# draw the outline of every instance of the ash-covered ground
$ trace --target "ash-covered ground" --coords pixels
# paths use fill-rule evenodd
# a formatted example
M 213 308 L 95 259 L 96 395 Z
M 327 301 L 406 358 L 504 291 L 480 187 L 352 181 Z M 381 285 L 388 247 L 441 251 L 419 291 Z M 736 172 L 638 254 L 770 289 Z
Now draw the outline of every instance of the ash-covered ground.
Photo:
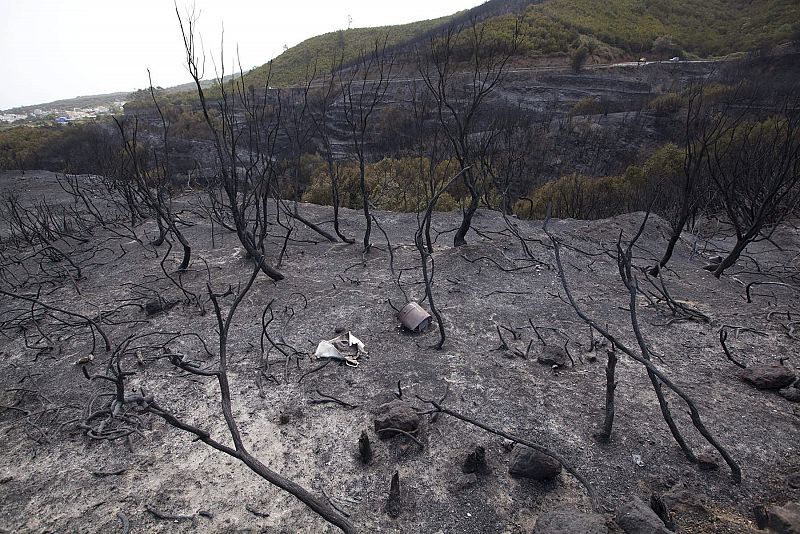
M 280 268 L 287 277 L 276 284 L 261 273 L 234 316 L 227 347 L 233 411 L 247 448 L 263 463 L 339 507 L 362 532 L 531 532 L 539 516 L 564 505 L 590 511 L 586 489 L 566 471 L 546 483 L 509 476 L 509 442 L 448 415 L 422 415 L 414 439 L 401 435 L 381 440 L 374 427 L 375 412 L 401 390 L 403 400 L 422 413 L 432 408 L 417 397 L 440 399 L 445 406 L 494 428 L 541 445 L 563 456 L 596 490 L 611 527 L 614 509 L 636 497 L 667 495 L 679 532 L 754 532 L 753 507 L 797 501 L 799 407 L 774 391 L 756 389 L 739 377 L 741 370 L 727 359 L 719 343 L 719 329 L 728 331 L 727 346 L 744 364 L 779 363 L 798 371 L 797 290 L 781 285 L 755 285 L 748 304 L 744 290 L 751 281 L 786 281 L 797 275 L 800 232 L 787 225 L 769 241 L 751 246 L 737 267 L 719 279 L 701 268 L 731 245 L 723 227 L 707 222 L 686 233 L 662 279 L 674 301 L 709 318 L 688 320 L 657 298 L 638 297 L 637 314 L 656 366 L 693 399 L 706 426 L 742 469 L 742 482 L 736 485 L 725 462 L 693 427 L 686 404 L 670 390 L 665 393 L 678 426 L 693 450 L 719 466 L 706 471 L 689 462 L 670 434 L 643 365 L 618 352 L 615 425 L 609 443 L 593 437 L 604 418 L 607 346 L 577 315 L 567 302 L 541 222 L 511 220 L 528 241 L 528 256 L 499 213 L 480 210 L 466 247 L 451 247 L 460 213 L 434 213 L 434 300 L 443 315 L 447 338 L 442 350 L 435 350 L 437 328 L 416 335 L 401 330 L 393 307 L 424 298 L 419 255 L 414 245 L 416 215 L 375 212 L 391 244 L 376 230 L 373 249 L 364 257 L 359 244 L 331 243 L 296 222 Z M 91 232 L 57 242 L 71 261 L 8 242 L 9 226 L 3 226 L 3 289 L 97 320 L 110 339 L 110 352 L 76 319 L 23 300 L 0 296 L 0 448 L 0 530 L 11 532 L 141 532 L 336 532 L 299 500 L 262 480 L 246 466 L 149 414 L 129 408 L 129 422 L 110 422 L 103 430 L 133 425 L 136 432 L 118 440 L 93 439 L 80 424 L 114 392 L 113 382 L 83 376 L 105 374 L 112 354 L 132 338 L 119 359 L 130 395 L 144 388 L 167 410 L 230 445 L 216 380 L 192 375 L 169 363 L 170 352 L 204 368 L 214 368 L 219 348 L 216 321 L 205 284 L 220 292 L 241 287 L 253 270 L 234 234 L 210 224 L 201 207 L 202 192 L 189 192 L 175 200 L 194 257 L 187 273 L 174 272 L 181 258 L 176 246 L 160 266 L 168 247 L 147 244 L 159 233 L 152 219 L 131 228 L 96 225 Z M 599 221 L 553 220 L 548 227 L 560 242 L 569 285 L 579 306 L 631 347 L 638 347 L 631 327 L 628 294 L 619 277 L 615 248 L 620 233 L 628 239 L 635 234 L 645 214 L 637 213 Z M 73 202 L 48 171 L 0 174 L 0 190 L 19 192 L 27 206 L 40 198 L 69 209 Z M 318 343 L 345 331 L 358 335 L 368 351 L 356 367 L 332 363 L 322 368 L 312 357 Z M 634 250 L 634 267 L 651 266 L 666 245 L 667 223 L 652 216 Z M 489 472 L 467 477 L 461 470 L 465 457 L 478 446 L 484 446 Z M 398 471 L 403 499 L 397 519 L 384 513 L 391 476 Z M 566 348 L 573 361 L 557 367 L 536 361 L 546 348 Z M 363 215 L 343 209 L 343 231 L 358 240 L 363 232 Z M 331 207 L 300 205 L 301 214 L 331 229 Z M 364 430 L 370 438 L 375 459 L 365 467 L 358 457 L 358 438 Z M 275 261 L 285 239 L 278 225 L 267 249 Z M 269 303 L 274 316 L 262 346 L 262 318 Z M 148 315 L 145 305 L 158 298 L 173 307 Z M 642 290 L 652 289 L 643 272 L 636 270 Z M 231 298 L 219 299 L 225 312 Z

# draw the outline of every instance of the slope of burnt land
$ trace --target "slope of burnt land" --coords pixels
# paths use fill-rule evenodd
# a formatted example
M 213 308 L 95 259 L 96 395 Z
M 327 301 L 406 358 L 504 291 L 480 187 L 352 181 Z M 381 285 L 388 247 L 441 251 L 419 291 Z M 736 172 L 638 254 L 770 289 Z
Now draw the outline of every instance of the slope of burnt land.
M 480 211 L 464 248 L 450 246 L 460 214 L 435 213 L 433 296 L 443 316 L 447 338 L 442 351 L 431 348 L 438 339 L 436 326 L 419 335 L 402 331 L 392 307 L 424 297 L 419 256 L 413 242 L 416 215 L 375 212 L 390 244 L 379 233 L 366 257 L 357 245 L 329 242 L 299 225 L 288 239 L 276 224 L 268 248 L 274 260 L 286 241 L 280 283 L 259 275 L 234 316 L 227 345 L 233 412 L 246 446 L 265 464 L 334 503 L 364 532 L 530 532 L 541 514 L 566 505 L 587 511 L 592 507 L 584 487 L 566 471 L 545 482 L 510 477 L 510 442 L 447 415 L 423 414 L 412 437 L 375 432 L 378 407 L 398 397 L 421 413 L 432 408 L 421 399 L 435 399 L 451 410 L 554 451 L 593 485 L 605 516 L 633 498 L 663 494 L 683 532 L 753 532 L 753 507 L 797 501 L 799 407 L 774 391 L 759 390 L 746 383 L 720 347 L 719 331 L 724 328 L 733 357 L 748 365 L 779 362 L 797 372 L 796 291 L 783 285 L 753 285 L 748 303 L 745 290 L 752 281 L 780 281 L 796 275 L 800 236 L 796 228 L 783 228 L 768 242 L 753 246 L 738 267 L 720 280 L 701 268 L 729 245 L 724 229 L 708 222 L 685 234 L 663 279 L 674 302 L 695 313 L 693 321 L 655 296 L 637 296 L 638 319 L 656 366 L 694 401 L 706 426 L 742 468 L 742 482 L 736 485 L 725 462 L 694 429 L 685 404 L 671 390 L 665 393 L 679 428 L 707 471 L 688 461 L 671 436 L 643 365 L 618 352 L 616 418 L 611 441 L 602 444 L 594 436 L 604 416 L 608 346 L 582 322 L 568 303 L 556 270 L 552 246 L 537 221 L 510 221 L 527 240 L 528 256 L 499 213 Z M 3 242 L 4 277 L 1 288 L 97 321 L 109 338 L 110 350 L 79 320 L 19 299 L 1 298 L 0 375 L 0 528 L 9 531 L 115 532 L 125 525 L 147 532 L 335 532 L 298 500 L 263 481 L 245 466 L 149 414 L 130 409 L 127 422 L 111 421 L 103 428 L 86 418 L 113 395 L 114 383 L 84 376 L 106 375 L 114 354 L 125 372 L 128 395 L 145 390 L 161 406 L 230 445 L 216 381 L 177 369 L 175 354 L 201 369 L 213 369 L 218 353 L 217 325 L 205 283 L 218 292 L 242 287 L 253 269 L 233 234 L 209 223 L 197 191 L 175 199 L 194 257 L 187 273 L 175 273 L 181 255 L 148 244 L 159 231 L 151 219 L 132 227 L 98 225 L 75 240 L 57 241 L 71 262 L 56 255 L 35 256 L 25 245 Z M 560 243 L 566 277 L 579 307 L 631 347 L 637 347 L 630 323 L 630 295 L 619 280 L 615 243 L 635 235 L 644 215 L 635 213 L 599 221 L 553 220 L 548 228 Z M 21 192 L 23 204 L 44 197 L 54 205 L 73 206 L 50 172 L 0 174 L 0 189 Z M 313 360 L 317 344 L 348 330 L 363 341 L 367 351 L 356 367 Z M 633 267 L 646 267 L 660 255 L 668 233 L 665 222 L 651 217 L 633 253 Z M 398 471 L 402 498 L 397 519 L 384 513 L 391 477 Z M 471 476 L 461 472 L 466 456 L 482 445 L 488 469 Z M 358 212 L 343 209 L 343 231 L 358 238 L 364 222 Z M 304 216 L 329 227 L 330 207 L 300 205 Z M 364 431 L 370 440 L 374 459 L 366 466 L 359 460 L 358 439 Z M 127 424 L 136 428 L 126 439 L 92 439 Z M 569 358 L 543 365 L 536 360 L 545 353 Z M 643 291 L 649 287 L 645 274 L 635 269 Z

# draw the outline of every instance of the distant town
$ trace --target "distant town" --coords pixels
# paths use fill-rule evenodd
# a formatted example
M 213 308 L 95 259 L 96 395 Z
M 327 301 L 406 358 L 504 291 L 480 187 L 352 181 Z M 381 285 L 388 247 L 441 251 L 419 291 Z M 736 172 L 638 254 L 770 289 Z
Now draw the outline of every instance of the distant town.
M 45 124 L 66 124 L 71 122 L 91 120 L 100 116 L 123 112 L 123 106 L 127 100 L 127 93 L 120 93 L 113 95 L 105 95 L 97 97 L 79 97 L 75 99 L 61 101 L 0 111 L 0 124 L 4 125 Z

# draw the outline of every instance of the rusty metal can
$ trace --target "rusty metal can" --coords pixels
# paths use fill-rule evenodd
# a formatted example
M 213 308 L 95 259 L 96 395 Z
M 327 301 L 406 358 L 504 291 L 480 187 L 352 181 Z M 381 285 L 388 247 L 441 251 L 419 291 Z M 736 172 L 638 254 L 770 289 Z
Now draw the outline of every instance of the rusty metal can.
M 410 331 L 419 332 L 425 331 L 431 323 L 432 317 L 425 309 L 416 302 L 410 302 L 405 305 L 399 313 L 398 317 L 404 327 Z

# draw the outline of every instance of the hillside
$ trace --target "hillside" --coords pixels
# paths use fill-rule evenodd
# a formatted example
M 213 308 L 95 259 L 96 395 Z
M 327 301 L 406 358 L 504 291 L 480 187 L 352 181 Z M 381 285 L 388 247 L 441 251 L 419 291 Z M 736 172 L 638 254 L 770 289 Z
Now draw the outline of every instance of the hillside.
M 259 275 L 235 317 L 228 341 L 230 391 L 243 442 L 264 464 L 332 501 L 364 532 L 530 533 L 543 515 L 566 506 L 586 511 L 592 506 L 584 488 L 566 469 L 547 482 L 509 476 L 514 454 L 510 442 L 443 414 L 422 415 L 414 435 L 386 436 L 375 430 L 376 410 L 400 391 L 403 401 L 422 413 L 431 407 L 418 398 L 435 398 L 448 408 L 558 453 L 599 493 L 602 516 L 612 528 L 613 511 L 632 499 L 663 495 L 680 532 L 753 534 L 754 506 L 797 501 L 800 460 L 797 447 L 798 404 L 745 383 L 718 344 L 718 331 L 728 329 L 730 350 L 748 365 L 797 354 L 797 295 L 784 286 L 756 286 L 748 304 L 743 283 L 784 274 L 800 249 L 798 228 L 785 228 L 757 246 L 732 276 L 718 280 L 702 268 L 708 258 L 730 247 L 730 238 L 710 221 L 696 234 L 686 233 L 663 280 L 676 300 L 709 316 L 709 323 L 674 315 L 664 301 L 640 299 L 639 322 L 659 368 L 695 400 L 706 425 L 743 469 L 742 483 L 734 484 L 727 465 L 694 429 L 681 398 L 666 390 L 678 426 L 705 463 L 699 468 L 687 460 L 671 436 L 643 367 L 619 353 L 616 423 L 607 444 L 592 437 L 604 418 L 607 346 L 581 322 L 567 303 L 556 272 L 552 250 L 537 221 L 517 222 L 533 254 L 529 258 L 497 212 L 481 211 L 467 247 L 451 248 L 444 243 L 460 215 L 456 212 L 436 214 L 432 230 L 438 236 L 434 292 L 448 335 L 443 351 L 432 349 L 437 330 L 414 334 L 401 330 L 390 304 L 404 302 L 399 283 L 412 299 L 423 295 L 419 257 L 413 244 L 416 215 L 376 211 L 395 252 L 376 247 L 365 257 L 358 246 L 322 241 L 306 228 L 297 228 L 287 246 L 279 233 L 267 239 L 271 258 L 284 246 L 284 280 L 276 284 Z M 217 326 L 205 283 L 216 291 L 243 286 L 251 269 L 231 233 L 213 224 L 200 208 L 202 193 L 192 192 L 174 200 L 195 255 L 188 272 L 175 273 L 176 252 L 149 244 L 159 229 L 152 218 L 129 227 L 124 220 L 82 230 L 80 240 L 56 242 L 64 256 L 38 255 L 24 242 L 3 240 L 3 290 L 19 280 L 21 292 L 57 308 L 94 317 L 112 343 L 109 352 L 80 319 L 9 298 L 0 298 L 0 440 L 0 530 L 12 532 L 265 532 L 338 533 L 296 499 L 263 481 L 239 462 L 130 404 L 116 421 L 102 411 L 114 394 L 112 379 L 85 379 L 121 367 L 131 399 L 144 389 L 167 411 L 229 444 L 215 378 L 194 376 L 170 363 L 177 356 L 198 370 L 216 368 Z M 598 221 L 554 220 L 550 229 L 560 239 L 571 288 L 580 306 L 631 346 L 636 346 L 627 308 L 630 302 L 610 249 L 622 231 L 627 240 L 641 223 L 642 213 Z M 47 200 L 54 209 L 75 205 L 49 172 L 0 173 L 0 190 L 20 191 L 23 206 Z M 322 364 L 312 357 L 317 343 L 349 329 L 367 345 L 357 366 Z M 635 251 L 635 265 L 649 265 L 663 246 L 664 220 L 652 217 Z M 384 512 L 391 476 L 397 471 L 402 485 L 402 506 L 396 519 Z M 487 470 L 464 475 L 464 458 L 478 446 L 484 448 Z M 358 211 L 343 209 L 343 228 L 352 236 L 364 230 Z M 330 207 L 302 204 L 303 214 L 330 227 Z M 373 463 L 363 466 L 357 452 L 362 430 L 372 442 Z M 564 346 L 571 357 L 558 365 L 542 364 L 536 358 Z M 157 297 L 176 306 L 153 310 L 148 302 Z M 798 370 L 794 356 L 784 366 Z M 219 297 L 226 311 L 232 299 Z
M 426 41 L 432 34 L 450 24 L 468 24 L 472 16 L 483 29 L 487 45 L 509 42 L 515 23 L 520 22 L 521 40 L 517 59 L 522 61 L 545 57 L 565 57 L 575 48 L 582 45 L 589 47 L 592 61 L 603 62 L 653 53 L 660 58 L 687 54 L 698 57 L 719 56 L 776 44 L 793 39 L 800 31 L 800 4 L 793 0 L 771 0 L 756 3 L 745 0 L 659 0 L 655 1 L 629 0 L 611 0 L 599 3 L 591 0 L 552 0 L 521 2 L 517 0 L 493 0 L 473 9 L 444 18 L 397 26 L 343 30 L 311 38 L 284 52 L 272 62 L 270 86 L 280 86 L 300 83 L 305 79 L 307 67 L 316 61 L 318 73 L 328 72 L 333 56 L 343 56 L 345 64 L 355 61 L 361 51 L 373 47 L 376 40 L 386 37 L 389 48 L 404 51 Z M 248 84 L 265 85 L 270 67 L 269 63 L 247 73 Z
M 437 19 L 421 21 L 403 25 L 339 30 L 311 38 L 287 50 L 272 61 L 270 70 L 270 63 L 249 71 L 246 75 L 249 85 L 264 86 L 268 81 L 271 86 L 284 86 L 302 82 L 307 75 L 307 67 L 313 67 L 315 62 L 319 74 L 328 73 L 337 62 L 337 58 L 343 57 L 346 64 L 356 59 L 362 50 L 372 51 L 377 41 L 385 39 L 388 48 L 414 41 L 427 34 L 432 30 L 445 24 L 453 17 L 444 17 Z

